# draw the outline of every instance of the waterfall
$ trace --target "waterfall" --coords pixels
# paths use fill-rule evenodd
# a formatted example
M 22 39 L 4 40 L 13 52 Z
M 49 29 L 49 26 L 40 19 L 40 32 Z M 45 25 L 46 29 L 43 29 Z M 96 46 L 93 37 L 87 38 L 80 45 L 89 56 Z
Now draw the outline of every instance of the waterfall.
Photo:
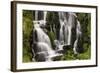
M 60 28 L 59 36 L 59 40 L 61 44 L 68 44 L 68 23 L 66 17 L 66 13 L 63 12 L 59 12 L 59 16 Z
M 75 20 L 76 22 L 75 18 L 76 20 L 75 15 L 75 13 L 70 12 L 66 13 L 68 12 L 59 12 L 59 16 L 60 28 L 59 38 L 60 42 L 64 42 L 64 44 L 69 45 L 71 45 L 71 41 L 72 37 L 71 39 L 72 33 L 72 29 L 75 28 L 76 25 Z
M 53 61 L 54 59 L 54 58 L 62 56 L 62 54 L 56 53 L 56 51 L 52 49 L 51 42 L 49 37 L 45 32 L 43 29 L 47 30 L 44 28 L 40 28 L 44 26 L 45 28 L 46 22 L 46 16 L 47 12 L 45 12 L 47 11 L 43 12 L 43 20 L 37 20 L 38 18 L 37 19 L 38 15 L 36 14 L 38 14 L 37 10 L 35 15 L 36 19 L 35 17 L 36 21 L 33 21 L 34 25 L 34 27 L 33 31 L 37 31 L 36 32 L 37 37 L 35 37 L 39 40 L 36 42 L 37 46 L 37 50 L 39 51 L 35 52 L 37 57 L 37 54 L 38 56 L 37 60 L 38 58 L 38 61 Z M 33 35 L 35 35 L 34 33 Z M 33 40 L 35 40 L 34 38 Z
M 47 11 L 44 11 L 44 13 L 43 20 L 46 21 L 46 19 Z
M 38 20 L 38 11 L 35 11 L 35 20 Z
M 76 15 L 75 13 L 72 12 L 59 12 L 59 22 L 60 22 L 59 42 L 60 42 L 60 45 L 63 45 L 64 46 L 64 45 L 72 45 L 73 46 L 73 50 L 74 50 L 75 54 L 77 53 L 76 50 L 78 48 L 78 43 L 79 43 L 78 41 L 79 41 L 80 37 L 81 37 L 81 25 L 80 25 L 80 22 L 76 18 L 78 17 Z M 76 36 L 76 38 L 72 38 L 72 36 Z M 71 44 L 74 42 L 74 45 Z M 73 30 L 75 33 L 72 32 Z M 72 41 L 74 39 L 75 41 Z M 76 33 L 76 34 L 75 33 Z M 75 34 L 75 35 L 74 34 Z
M 48 36 L 43 30 L 42 27 L 41 29 L 39 25 L 42 25 L 40 24 L 34 24 L 34 28 L 37 32 L 37 36 L 38 42 L 43 42 L 47 44 L 48 44 L 48 45 L 51 49 L 51 44 L 50 40 Z

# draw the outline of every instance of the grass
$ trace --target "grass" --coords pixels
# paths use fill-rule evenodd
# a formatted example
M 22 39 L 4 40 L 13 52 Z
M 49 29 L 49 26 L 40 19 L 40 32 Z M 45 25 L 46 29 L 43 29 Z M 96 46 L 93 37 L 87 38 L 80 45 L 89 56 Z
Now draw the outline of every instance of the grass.
M 86 60 L 91 58 L 91 51 L 90 44 L 89 46 L 86 42 L 83 46 L 84 50 L 85 51 L 76 55 L 74 53 L 72 49 L 67 50 L 63 57 L 62 56 L 61 60 L 77 60 L 75 59 L 82 60 Z

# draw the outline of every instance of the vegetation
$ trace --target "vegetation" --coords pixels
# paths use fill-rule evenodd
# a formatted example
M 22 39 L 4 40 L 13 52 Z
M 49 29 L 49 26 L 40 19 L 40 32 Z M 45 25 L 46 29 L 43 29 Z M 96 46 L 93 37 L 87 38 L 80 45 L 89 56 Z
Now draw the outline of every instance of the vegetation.
M 90 59 L 91 57 L 91 41 L 90 43 L 91 39 L 91 35 L 90 37 L 91 33 L 91 14 L 87 13 L 76 13 L 77 15 L 77 17 L 81 24 L 82 30 L 82 34 L 83 32 L 82 37 L 83 37 L 82 40 L 83 44 L 82 44 L 84 49 L 83 52 L 77 55 L 74 55 L 72 48 L 65 52 L 64 56 L 60 59 L 63 60 L 74 60 L 78 59 L 81 60 Z M 30 35 L 32 30 L 34 29 L 33 26 L 34 25 L 32 21 L 33 21 L 35 16 L 34 15 L 34 11 L 28 10 L 23 10 L 23 62 L 32 62 L 32 54 L 30 46 L 30 42 L 31 44 L 30 39 L 31 35 Z M 47 33 L 50 38 L 53 48 L 54 46 L 54 39 L 57 38 L 59 37 L 55 35 L 59 34 L 57 32 L 59 32 L 59 30 L 57 30 L 60 26 L 59 25 L 58 16 L 57 12 L 48 12 L 47 17 L 47 25 L 46 29 L 49 31 Z M 57 28 L 56 29 L 56 33 L 55 31 L 54 33 L 53 27 Z
M 32 26 L 33 22 L 32 24 L 33 17 L 32 16 L 32 11 L 28 11 L 24 10 L 23 13 L 23 62 L 27 62 L 31 61 L 32 55 L 29 41 L 31 32 L 32 30 L 33 24 Z

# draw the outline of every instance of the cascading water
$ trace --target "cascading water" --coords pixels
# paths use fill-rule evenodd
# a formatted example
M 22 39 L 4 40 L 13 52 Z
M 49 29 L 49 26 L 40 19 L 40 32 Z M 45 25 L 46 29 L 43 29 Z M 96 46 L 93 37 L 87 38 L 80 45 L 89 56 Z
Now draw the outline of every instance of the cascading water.
M 68 30 L 67 24 L 66 17 L 65 13 L 61 12 L 59 12 L 59 16 L 60 26 L 59 39 L 60 43 L 63 44 L 67 44 L 68 31 Z
M 59 19 L 61 28 L 60 29 L 60 34 L 59 32 L 60 36 L 59 34 L 59 40 L 64 42 L 64 44 L 69 45 L 71 45 L 71 30 L 73 27 L 73 23 L 74 23 L 72 18 L 74 17 L 69 15 L 71 15 L 71 13 L 59 12 Z
M 76 20 L 77 17 L 75 13 L 71 12 L 59 12 L 59 16 L 60 28 L 59 37 L 59 41 L 60 45 L 64 45 L 62 46 L 68 45 L 72 45 L 72 38 L 73 40 L 72 36 L 76 36 L 74 43 L 73 48 L 74 53 L 77 54 L 76 48 L 77 49 L 78 48 L 77 43 L 78 45 L 78 41 L 81 36 L 81 28 L 80 24 L 78 20 Z M 73 29 L 76 33 L 76 35 L 73 35 L 72 31 Z
M 41 58 L 44 58 L 44 60 L 43 61 L 52 61 L 55 57 L 58 57 L 61 56 L 62 54 L 58 54 L 58 53 L 57 54 L 55 50 L 53 50 L 51 44 L 49 36 L 45 33 L 45 31 L 43 30 L 44 28 L 40 28 L 46 25 L 46 14 L 47 12 L 42 13 L 45 15 L 43 16 L 43 20 L 38 20 L 38 18 L 37 17 L 38 17 L 38 15 L 37 16 L 38 12 L 36 11 L 36 14 L 35 14 L 36 16 L 35 16 L 36 18 L 35 17 L 36 21 L 33 21 L 34 24 L 34 28 L 33 31 L 36 31 L 37 34 L 37 39 L 39 40 L 36 43 L 37 44 L 37 49 L 39 50 L 36 52 L 36 55 L 39 55 L 40 57 L 37 57 L 40 58 L 39 61 L 42 61 L 42 59 Z M 34 35 L 34 34 L 33 34 Z M 41 56 L 42 56 L 42 57 Z M 41 57 L 41 58 L 40 58 Z

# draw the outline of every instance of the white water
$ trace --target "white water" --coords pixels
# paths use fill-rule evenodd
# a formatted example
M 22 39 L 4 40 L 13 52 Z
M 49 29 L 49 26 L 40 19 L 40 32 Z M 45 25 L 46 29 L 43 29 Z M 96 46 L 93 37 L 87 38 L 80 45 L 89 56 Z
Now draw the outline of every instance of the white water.
M 59 21 L 60 21 L 60 25 L 61 27 L 60 27 L 60 35 L 59 35 L 59 39 L 61 42 L 64 42 L 64 44 L 71 45 L 71 36 L 72 34 L 71 33 L 72 26 L 74 26 L 72 25 L 73 24 L 73 21 L 72 21 L 72 16 L 70 16 L 72 14 L 68 13 L 68 15 L 65 12 L 59 12 Z M 66 15 L 67 15 L 67 16 Z M 68 17 L 67 17 L 68 16 Z
M 44 16 L 43 20 L 37 20 L 39 21 L 35 20 L 37 21 L 33 21 L 34 25 L 34 30 L 36 31 L 37 35 L 38 42 L 37 43 L 37 47 L 39 48 L 36 48 L 41 50 L 38 52 L 37 51 L 38 54 L 43 53 L 45 56 L 46 61 L 52 61 L 53 59 L 53 58 L 63 55 L 61 54 L 55 53 L 57 52 L 53 50 L 51 44 L 50 39 L 43 29 L 42 27 L 41 29 L 41 26 L 45 26 L 46 24 L 46 16 L 47 12 L 44 12 Z M 38 16 L 38 15 L 34 16 L 37 17 L 34 19 L 39 19 L 37 18 Z M 37 12 L 36 13 L 37 15 Z M 41 51 L 41 52 L 40 53 L 40 51 Z
M 38 43 L 39 42 L 43 42 L 47 44 L 48 44 L 48 45 L 51 49 L 51 44 L 50 40 L 48 36 L 43 30 L 44 29 L 41 29 L 39 25 L 41 24 L 34 24 L 34 29 L 36 30 L 37 34 Z
M 73 46 L 73 50 L 75 54 L 77 54 L 76 50 L 77 48 L 78 40 L 81 35 L 81 29 L 80 22 L 77 20 L 75 19 L 77 18 L 76 14 L 71 12 L 67 13 L 63 12 L 59 12 L 59 16 L 60 28 L 59 37 L 59 41 L 61 45 L 71 45 L 72 44 L 71 39 L 74 39 L 70 37 L 74 35 L 72 33 L 72 28 L 75 28 L 77 30 L 75 31 L 76 33 L 76 39 Z M 78 23 L 75 23 L 76 22 Z M 76 28 L 75 27 L 76 25 Z

